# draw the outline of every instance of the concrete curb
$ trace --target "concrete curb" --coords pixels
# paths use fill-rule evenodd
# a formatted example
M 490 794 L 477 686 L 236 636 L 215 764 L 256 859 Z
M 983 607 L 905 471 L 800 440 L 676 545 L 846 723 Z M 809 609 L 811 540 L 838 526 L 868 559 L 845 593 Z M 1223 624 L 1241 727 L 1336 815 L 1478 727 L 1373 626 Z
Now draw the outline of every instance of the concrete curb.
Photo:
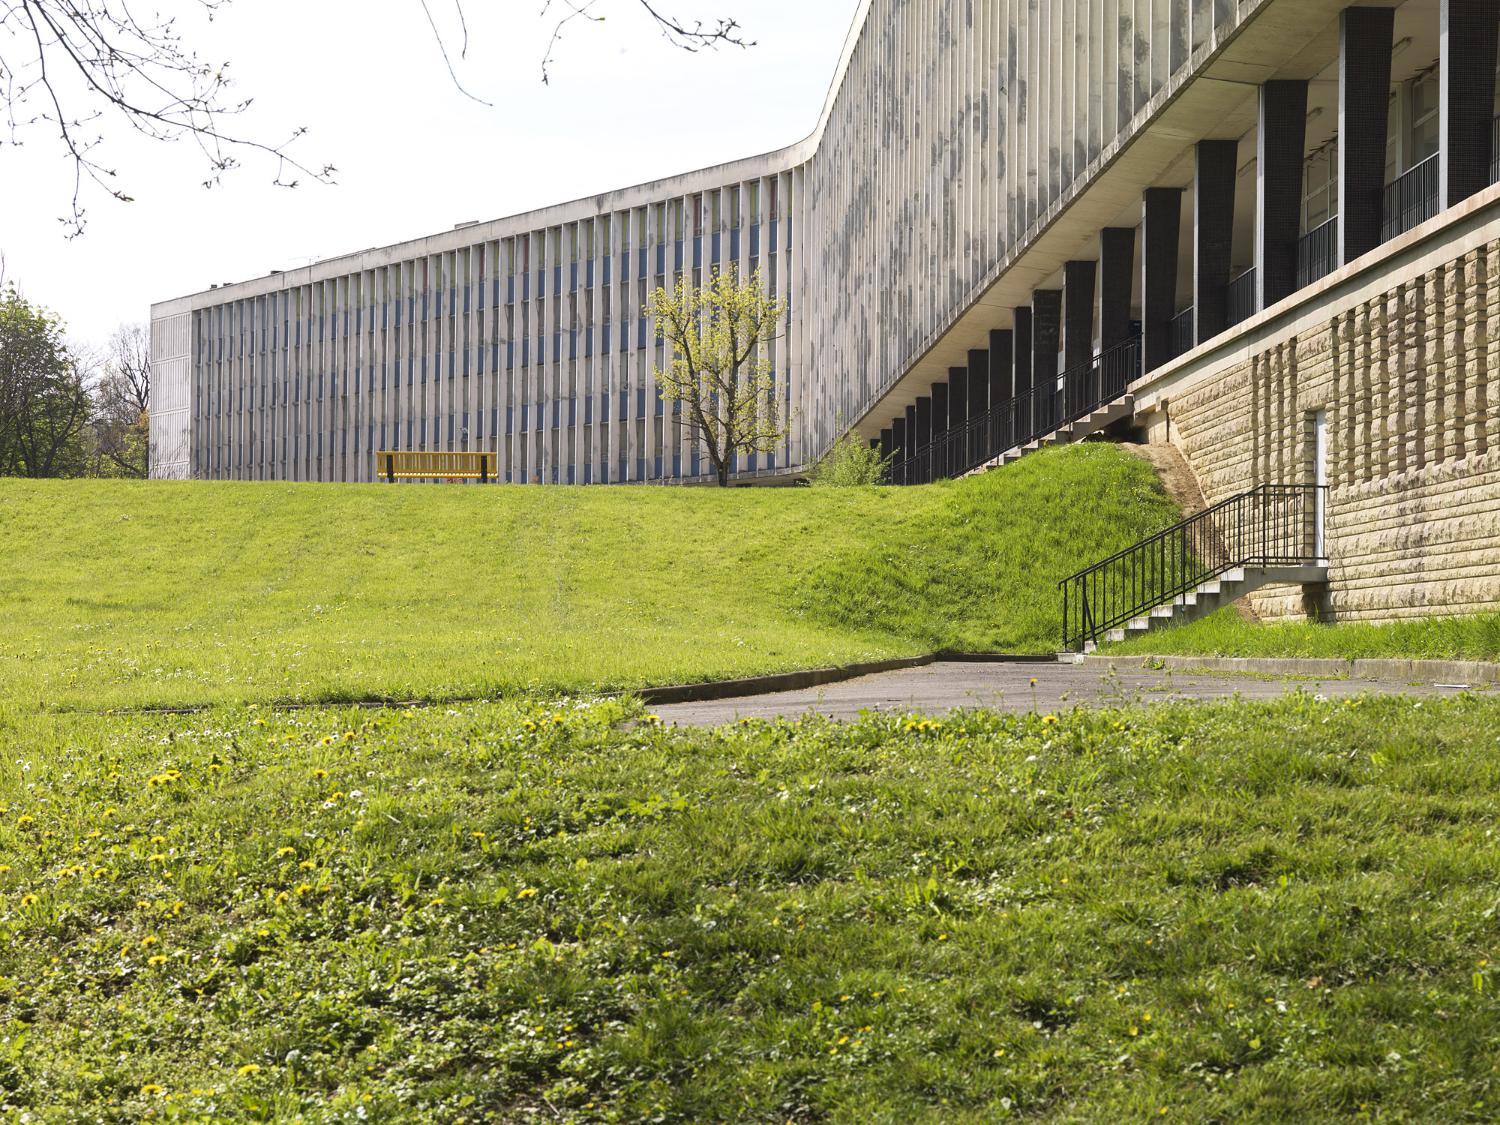
M 1500 684 L 1500 663 L 1481 662 L 1395 659 L 1307 658 L 1260 658 L 1181 656 L 1108 656 L 1090 655 L 1082 658 L 1084 665 L 1136 669 L 1246 673 L 1253 674 L 1413 683 L 1463 685 Z
M 640 689 L 627 693 L 652 706 L 685 703 L 708 702 L 803 690 L 887 672 L 907 670 L 943 662 L 1046 664 L 1057 663 L 1056 656 L 1026 656 L 995 654 L 970 654 L 944 651 L 915 657 L 799 671 L 733 680 Z

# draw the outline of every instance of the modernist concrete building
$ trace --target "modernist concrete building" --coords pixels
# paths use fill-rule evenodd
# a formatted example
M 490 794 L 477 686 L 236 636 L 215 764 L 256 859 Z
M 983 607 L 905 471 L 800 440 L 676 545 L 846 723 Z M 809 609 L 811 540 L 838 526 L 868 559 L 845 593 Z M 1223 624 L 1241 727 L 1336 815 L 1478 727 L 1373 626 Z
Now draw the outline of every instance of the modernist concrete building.
M 784 451 L 740 465 L 742 479 L 785 479 L 814 461 L 847 425 L 894 455 L 898 480 L 915 482 L 965 471 L 1060 428 L 1094 427 L 1178 446 L 1213 502 L 1265 483 L 1326 482 L 1332 609 L 1351 618 L 1472 609 L 1500 601 L 1500 158 L 1495 129 L 1500 0 L 1412 0 L 1351 6 L 1335 0 L 869 0 L 857 17 L 817 129 L 806 141 L 772 154 L 160 303 L 151 313 L 159 398 L 152 419 L 155 462 L 164 476 L 369 482 L 378 449 L 494 450 L 508 482 L 587 483 L 694 480 L 709 470 L 681 417 L 661 407 L 650 376 L 667 359 L 641 311 L 647 290 L 725 263 L 756 268 L 791 307 L 772 359 L 796 425 Z M 1301 612 L 1297 591 L 1258 599 L 1269 615 Z

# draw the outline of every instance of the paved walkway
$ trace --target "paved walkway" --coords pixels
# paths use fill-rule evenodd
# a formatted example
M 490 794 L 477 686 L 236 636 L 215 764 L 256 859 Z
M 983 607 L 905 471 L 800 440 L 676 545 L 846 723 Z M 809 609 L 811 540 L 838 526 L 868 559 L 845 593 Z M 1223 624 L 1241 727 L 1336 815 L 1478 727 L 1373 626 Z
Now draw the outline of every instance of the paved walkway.
M 653 709 L 666 723 L 685 726 L 715 726 L 746 717 L 769 718 L 819 714 L 838 719 L 854 719 L 864 710 L 942 714 L 959 709 L 1055 712 L 1079 706 L 1107 707 L 1146 703 L 1230 698 L 1271 699 L 1300 688 L 1337 698 L 1375 692 L 1435 696 L 1456 694 L 1459 688 L 1361 680 L 1277 680 L 1245 676 L 1163 671 L 1134 670 L 1115 673 L 1097 666 L 944 662 L 915 669 L 880 674 L 818 688 L 709 702 L 663 705 Z

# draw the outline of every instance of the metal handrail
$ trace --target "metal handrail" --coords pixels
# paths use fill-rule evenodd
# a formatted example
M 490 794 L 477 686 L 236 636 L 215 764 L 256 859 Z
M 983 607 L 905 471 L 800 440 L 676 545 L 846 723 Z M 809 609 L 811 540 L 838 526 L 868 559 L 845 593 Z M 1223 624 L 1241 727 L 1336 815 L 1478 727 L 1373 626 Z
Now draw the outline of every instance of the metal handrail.
M 1269 484 L 1229 498 L 1059 582 L 1063 603 L 1063 651 L 1081 651 L 1113 629 L 1195 590 L 1203 583 L 1236 568 L 1250 566 L 1308 566 L 1318 564 L 1326 486 Z
M 1171 358 L 1175 359 L 1189 353 L 1196 345 L 1196 306 L 1189 306 L 1173 318 L 1169 325 L 1169 335 L 1171 343 Z
M 1254 315 L 1257 310 L 1256 280 L 1257 272 L 1256 267 L 1251 267 L 1230 282 L 1226 291 L 1226 311 L 1228 327 L 1233 327 Z
M 1410 169 L 1387 186 L 1384 194 L 1383 240 L 1388 241 L 1412 229 L 1436 215 L 1439 208 L 1440 154 L 1435 154 Z
M 1298 247 L 1298 287 L 1303 288 L 1313 284 L 1334 271 L 1338 265 L 1338 252 L 1339 216 L 1335 216 L 1301 237 Z

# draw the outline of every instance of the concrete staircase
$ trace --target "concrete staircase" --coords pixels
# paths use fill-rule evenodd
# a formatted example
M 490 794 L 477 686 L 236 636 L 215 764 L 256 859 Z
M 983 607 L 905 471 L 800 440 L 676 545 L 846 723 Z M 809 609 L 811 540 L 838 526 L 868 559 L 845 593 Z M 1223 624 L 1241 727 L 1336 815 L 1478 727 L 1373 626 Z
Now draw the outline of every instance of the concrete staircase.
M 1328 579 L 1328 568 L 1325 560 L 1320 566 L 1237 567 L 1201 584 L 1197 588 L 1126 623 L 1124 627 L 1112 630 L 1106 636 L 1111 643 L 1139 638 L 1166 626 L 1191 622 L 1270 585 L 1293 584 L 1301 585 L 1325 583 Z M 1085 642 L 1084 653 L 1092 653 L 1098 647 L 1092 642 Z
M 1081 418 L 1024 445 L 1010 449 L 974 469 L 973 473 L 985 472 L 1013 462 L 1045 446 L 1064 445 L 1080 442 L 1133 415 L 1134 397 L 1127 394 L 1100 407 L 1088 415 Z

